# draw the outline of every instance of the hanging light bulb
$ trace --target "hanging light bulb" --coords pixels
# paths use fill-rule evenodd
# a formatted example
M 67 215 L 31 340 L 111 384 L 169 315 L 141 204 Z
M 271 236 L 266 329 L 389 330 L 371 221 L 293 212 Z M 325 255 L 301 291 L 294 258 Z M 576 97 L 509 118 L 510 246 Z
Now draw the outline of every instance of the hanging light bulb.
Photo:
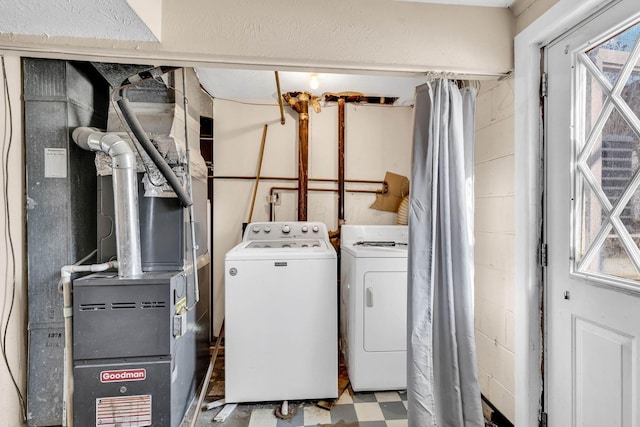
M 319 86 L 319 80 L 317 74 L 311 74 L 310 79 L 310 88 L 314 90 L 318 88 Z

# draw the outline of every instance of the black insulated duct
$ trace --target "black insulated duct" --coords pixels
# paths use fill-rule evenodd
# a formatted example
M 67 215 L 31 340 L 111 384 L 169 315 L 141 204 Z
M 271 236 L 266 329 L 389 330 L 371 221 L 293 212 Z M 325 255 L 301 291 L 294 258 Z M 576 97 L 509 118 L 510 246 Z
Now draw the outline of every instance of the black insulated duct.
M 128 100 L 124 98 L 120 98 L 117 103 L 122 113 L 124 118 L 132 132 L 140 144 L 170 185 L 183 207 L 187 207 L 193 204 L 191 198 L 187 192 L 182 186 L 181 182 L 148 137 L 130 106 Z

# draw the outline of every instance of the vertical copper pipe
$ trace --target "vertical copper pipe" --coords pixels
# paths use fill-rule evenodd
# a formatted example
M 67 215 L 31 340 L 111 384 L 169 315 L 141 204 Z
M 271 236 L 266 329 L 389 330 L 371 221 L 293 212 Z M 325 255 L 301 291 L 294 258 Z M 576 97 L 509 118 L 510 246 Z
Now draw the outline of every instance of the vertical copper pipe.
M 342 226 L 345 222 L 344 212 L 345 198 L 345 150 L 345 101 L 343 97 L 338 100 L 338 227 Z
M 299 108 L 299 117 L 298 121 L 299 127 L 299 140 L 298 157 L 299 161 L 298 168 L 298 221 L 307 221 L 307 204 L 308 182 L 308 143 L 309 115 L 308 110 L 309 96 L 305 93 L 298 94 Z

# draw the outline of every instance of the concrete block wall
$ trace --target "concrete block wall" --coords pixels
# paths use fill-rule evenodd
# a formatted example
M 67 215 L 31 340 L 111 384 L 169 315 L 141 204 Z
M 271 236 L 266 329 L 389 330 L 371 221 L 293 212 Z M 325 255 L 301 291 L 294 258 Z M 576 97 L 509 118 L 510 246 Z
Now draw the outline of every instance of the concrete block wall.
M 482 81 L 477 100 L 475 162 L 475 327 L 480 386 L 483 394 L 500 412 L 513 422 L 515 418 L 514 351 L 514 269 L 515 265 L 514 240 L 515 235 L 514 220 L 514 150 L 513 130 L 514 122 L 514 82 L 512 78 L 502 81 Z

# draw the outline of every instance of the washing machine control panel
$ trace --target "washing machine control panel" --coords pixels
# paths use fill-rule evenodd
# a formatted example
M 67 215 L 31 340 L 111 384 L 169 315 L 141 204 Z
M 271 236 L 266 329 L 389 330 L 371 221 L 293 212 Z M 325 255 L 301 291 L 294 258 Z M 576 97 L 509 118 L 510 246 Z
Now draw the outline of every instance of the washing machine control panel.
M 311 238 L 318 239 L 328 239 L 328 232 L 325 224 L 318 222 L 259 222 L 255 223 L 251 223 L 244 235 L 243 241 L 264 240 L 293 239 L 302 239 L 307 240 Z

